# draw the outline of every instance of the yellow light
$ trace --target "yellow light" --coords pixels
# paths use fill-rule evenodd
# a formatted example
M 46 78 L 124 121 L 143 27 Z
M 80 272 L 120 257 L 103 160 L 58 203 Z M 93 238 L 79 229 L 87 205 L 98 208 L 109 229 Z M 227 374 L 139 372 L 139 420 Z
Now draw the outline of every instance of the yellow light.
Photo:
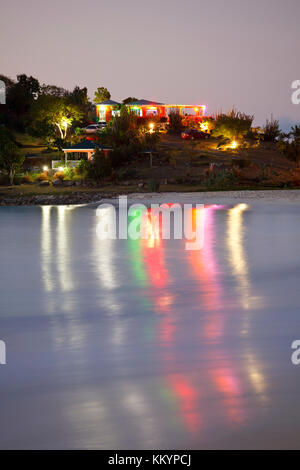
M 64 167 L 59 167 L 59 169 L 58 167 L 59 171 L 64 171 Z
M 195 112 L 199 111 L 199 109 L 200 108 L 196 107 L 194 109 Z
M 63 119 L 62 121 L 62 125 L 65 129 L 66 128 L 68 127 L 68 123 L 66 119 Z
M 200 127 L 201 131 L 206 132 L 209 130 L 209 127 L 207 122 L 202 122 L 200 125 Z
M 154 127 L 154 123 L 150 123 L 149 125 L 150 131 L 150 133 L 153 133 Z
M 48 171 L 48 166 L 44 165 L 46 166 L 43 166 L 43 171 L 46 172 Z
M 236 141 L 232 141 L 231 146 L 232 149 L 236 149 L 238 147 L 238 143 Z

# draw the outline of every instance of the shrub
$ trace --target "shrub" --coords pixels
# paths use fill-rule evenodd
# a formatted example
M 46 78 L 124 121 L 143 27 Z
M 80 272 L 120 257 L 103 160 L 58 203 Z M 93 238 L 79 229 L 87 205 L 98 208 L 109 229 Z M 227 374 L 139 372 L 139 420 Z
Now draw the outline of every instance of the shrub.
M 112 164 L 111 160 L 109 156 L 105 156 L 104 152 L 100 151 L 101 150 L 96 150 L 90 169 L 90 176 L 96 179 L 97 182 L 99 182 L 104 178 L 110 176 L 112 172 Z
M 90 169 L 91 163 L 89 160 L 86 160 L 82 159 L 74 170 L 75 174 L 82 175 L 82 174 L 86 174 L 88 173 Z
M 289 139 L 287 140 L 282 140 L 279 144 L 281 149 L 283 153 L 289 160 L 294 161 L 298 166 L 300 159 L 300 126 L 295 125 L 295 126 L 291 128 L 291 132 L 285 136 Z
M 69 167 L 65 167 L 64 170 L 64 179 L 67 180 L 72 180 L 72 178 L 74 174 L 74 169 Z
M 237 140 L 244 137 L 251 129 L 252 123 L 255 116 L 245 114 L 237 111 L 233 109 L 230 113 L 224 114 L 220 114 L 217 118 L 215 122 L 215 128 L 213 132 L 214 136 L 222 136 L 228 139 L 235 139 Z
M 47 172 L 43 172 L 43 173 L 38 174 L 35 179 L 40 182 L 43 181 L 47 181 L 49 178 Z
M 74 174 L 72 178 L 72 181 L 77 182 L 84 180 L 86 178 L 87 174 L 86 175 L 82 174 Z
M 62 181 L 64 180 L 65 176 L 64 172 L 62 171 L 58 171 L 54 174 L 53 178 L 54 180 L 59 179 Z
M 169 131 L 173 133 L 180 133 L 183 127 L 182 122 L 182 116 L 177 113 L 173 111 L 169 113 Z
M 279 126 L 279 121 L 274 119 L 272 115 L 270 120 L 266 119 L 266 124 L 264 128 L 264 134 L 263 132 L 264 140 L 264 141 L 269 142 L 276 142 L 280 136 L 281 132 Z
M 30 173 L 25 173 L 22 178 L 22 183 L 26 184 L 27 183 L 31 183 L 33 182 L 33 178 L 32 175 L 28 174 Z

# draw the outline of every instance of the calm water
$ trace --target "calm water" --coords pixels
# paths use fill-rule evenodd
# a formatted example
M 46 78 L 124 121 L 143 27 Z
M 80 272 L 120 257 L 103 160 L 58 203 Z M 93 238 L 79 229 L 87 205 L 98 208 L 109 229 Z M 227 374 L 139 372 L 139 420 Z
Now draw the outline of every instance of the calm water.
M 300 448 L 300 368 L 291 364 L 291 342 L 300 338 L 300 208 L 295 206 L 261 205 L 254 207 L 240 205 L 206 207 L 205 246 L 201 252 L 189 252 L 184 249 L 184 241 L 164 240 L 131 241 L 125 240 L 99 241 L 96 237 L 96 207 L 58 207 L 0 208 L 0 337 L 7 345 L 7 366 L 0 366 L 0 448 L 169 448 Z

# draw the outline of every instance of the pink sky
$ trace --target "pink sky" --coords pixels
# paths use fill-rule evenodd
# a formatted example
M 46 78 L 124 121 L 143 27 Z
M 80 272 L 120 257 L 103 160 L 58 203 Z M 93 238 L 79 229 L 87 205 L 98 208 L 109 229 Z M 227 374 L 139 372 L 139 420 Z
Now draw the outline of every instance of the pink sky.
M 300 0 L 204 0 L 148 0 L 85 0 L 52 0 L 48 2 L 35 0 L 1 0 L 0 37 L 0 72 L 13 78 L 20 73 L 32 74 L 42 82 L 72 88 L 76 85 L 88 87 L 90 98 L 98 86 L 108 86 L 114 100 L 121 100 L 128 96 L 133 96 L 165 102 L 207 104 L 209 113 L 221 109 L 226 110 L 235 105 L 237 109 L 256 115 L 256 124 L 262 124 L 271 113 L 282 120 L 298 121 L 300 113 L 300 107 L 291 103 L 291 82 L 300 78 L 299 56 L 300 32 Z

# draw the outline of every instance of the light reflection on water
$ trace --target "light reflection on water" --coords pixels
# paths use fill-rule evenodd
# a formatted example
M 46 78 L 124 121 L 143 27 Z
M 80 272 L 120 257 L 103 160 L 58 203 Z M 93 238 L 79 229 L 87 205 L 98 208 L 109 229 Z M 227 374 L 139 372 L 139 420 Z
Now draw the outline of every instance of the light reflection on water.
M 290 344 L 300 333 L 300 324 L 297 314 L 299 295 L 291 283 L 291 276 L 299 278 L 299 260 L 296 256 L 295 217 L 299 215 L 297 207 L 285 219 L 285 227 L 281 232 L 276 221 L 280 210 L 238 204 L 230 207 L 208 205 L 205 209 L 205 243 L 202 251 L 185 251 L 185 240 L 164 240 L 149 228 L 150 237 L 146 240 L 98 240 L 96 236 L 96 207 L 45 206 L 38 208 L 1 208 L 0 244 L 1 274 L 1 337 L 8 344 L 8 365 L 0 369 L 1 386 L 0 417 L 5 426 L 0 432 L 0 448 L 142 448 L 295 447 L 295 418 L 298 414 L 297 403 L 298 372 L 290 363 Z M 278 293 L 291 294 L 284 311 L 278 309 L 277 297 L 273 298 L 274 284 Z M 283 273 L 274 272 L 274 265 L 281 262 Z M 113 211 L 105 210 L 107 219 L 113 216 Z M 274 436 L 276 425 L 281 427 Z

